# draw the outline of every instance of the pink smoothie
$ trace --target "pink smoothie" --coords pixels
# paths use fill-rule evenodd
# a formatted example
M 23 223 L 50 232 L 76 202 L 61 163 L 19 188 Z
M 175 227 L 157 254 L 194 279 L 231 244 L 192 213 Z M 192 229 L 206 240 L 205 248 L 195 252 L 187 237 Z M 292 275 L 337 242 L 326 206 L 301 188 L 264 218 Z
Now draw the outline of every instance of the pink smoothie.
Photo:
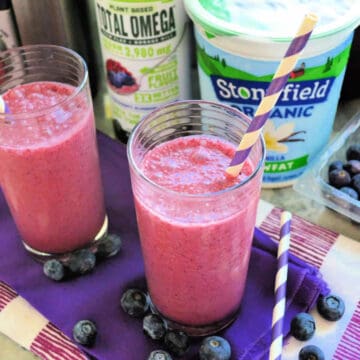
M 227 195 L 221 194 L 223 190 L 233 186 L 244 180 L 253 170 L 253 166 L 249 161 L 245 164 L 242 174 L 236 179 L 225 176 L 225 170 L 234 154 L 235 149 L 233 145 L 217 138 L 198 135 L 175 139 L 158 146 L 146 154 L 141 166 L 142 172 L 155 183 L 173 191 L 163 198 L 159 193 L 148 191 L 146 187 L 134 191 L 139 229 L 149 290 L 153 303 L 164 316 L 174 321 L 188 325 L 197 326 L 214 323 L 232 315 L 237 311 L 243 294 L 249 259 L 256 212 L 260 190 L 259 182 L 249 182 L 241 189 L 226 191 Z M 199 203 L 193 199 L 187 199 L 175 193 L 200 194 L 210 194 L 208 203 Z
M 51 82 L 38 82 L 16 87 L 5 93 L 3 97 L 12 114 L 21 113 L 25 114 L 18 121 L 8 124 L 0 124 L 0 183 L 21 236 L 25 243 L 37 250 L 48 253 L 60 253 L 70 251 L 83 246 L 92 240 L 102 226 L 105 216 L 104 202 L 97 150 L 93 114 L 91 105 L 85 101 L 84 94 L 79 94 L 70 101 L 66 101 L 75 89 L 69 86 Z M 54 107 L 44 115 L 37 111 L 61 103 Z

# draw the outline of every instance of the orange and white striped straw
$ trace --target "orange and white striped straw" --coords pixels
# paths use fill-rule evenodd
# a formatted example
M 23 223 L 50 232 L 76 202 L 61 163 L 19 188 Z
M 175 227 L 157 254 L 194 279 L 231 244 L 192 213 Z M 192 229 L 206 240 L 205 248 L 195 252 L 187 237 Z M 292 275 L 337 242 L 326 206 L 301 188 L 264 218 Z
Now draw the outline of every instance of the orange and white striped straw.
M 265 94 L 258 107 L 253 119 L 250 124 L 240 143 L 230 164 L 226 171 L 231 176 L 236 177 L 241 171 L 244 163 L 249 154 L 252 147 L 258 139 L 264 126 L 282 91 L 285 86 L 291 71 L 293 70 L 300 54 L 308 41 L 318 19 L 316 15 L 312 13 L 306 15 L 295 37 L 290 44 L 284 57 L 281 61 L 273 78 Z
M 5 102 L 1 96 L 0 97 L 0 113 L 4 113 L 8 112 L 8 110 Z

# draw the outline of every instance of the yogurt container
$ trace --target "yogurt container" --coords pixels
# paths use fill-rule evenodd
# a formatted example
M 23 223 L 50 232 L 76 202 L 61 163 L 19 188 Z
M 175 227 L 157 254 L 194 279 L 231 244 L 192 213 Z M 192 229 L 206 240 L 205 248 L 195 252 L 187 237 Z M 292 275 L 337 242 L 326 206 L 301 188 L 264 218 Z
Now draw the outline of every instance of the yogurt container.
M 107 89 L 109 95 L 112 117 L 119 122 L 120 126 L 125 132 L 129 133 L 145 114 L 164 104 L 177 100 L 190 98 L 190 73 L 189 20 L 186 14 L 182 0 L 95 0 L 96 15 L 104 66 Z
M 320 0 L 316 2 L 309 0 L 277 0 L 273 1 L 231 0 L 185 0 L 185 8 L 195 24 L 195 34 L 201 98 L 206 100 L 217 101 L 237 108 L 252 118 L 281 60 L 306 13 L 312 12 L 319 16 L 319 21 L 296 66 L 292 71 L 285 87 L 263 130 L 267 153 L 262 187 L 281 187 L 291 185 L 305 170 L 314 157 L 324 148 L 330 137 L 351 46 L 354 29 L 360 24 L 360 2 L 356 0 Z

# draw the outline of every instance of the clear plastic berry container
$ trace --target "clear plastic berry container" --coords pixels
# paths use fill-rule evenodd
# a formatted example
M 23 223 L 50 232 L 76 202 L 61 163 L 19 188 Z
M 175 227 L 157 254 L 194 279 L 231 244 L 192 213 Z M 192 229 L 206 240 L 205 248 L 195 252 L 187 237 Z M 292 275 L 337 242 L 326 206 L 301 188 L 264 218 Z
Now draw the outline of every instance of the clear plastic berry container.
M 330 142 L 325 148 L 323 152 L 310 164 L 310 168 L 302 175 L 294 185 L 294 190 L 332 209 L 358 223 L 360 223 L 360 200 L 353 199 L 328 183 L 328 170 L 330 163 L 336 160 L 341 160 L 346 163 L 346 151 L 349 146 L 356 143 L 360 143 L 360 111 L 348 122 Z

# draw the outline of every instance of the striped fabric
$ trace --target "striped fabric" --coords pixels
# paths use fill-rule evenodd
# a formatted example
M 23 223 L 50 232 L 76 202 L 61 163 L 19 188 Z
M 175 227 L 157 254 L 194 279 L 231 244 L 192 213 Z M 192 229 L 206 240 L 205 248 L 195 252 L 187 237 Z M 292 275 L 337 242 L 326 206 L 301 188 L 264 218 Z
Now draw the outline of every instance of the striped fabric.
M 34 353 L 44 360 L 87 360 L 87 358 L 71 340 L 33 308 L 33 307 L 8 286 L 0 281 L 0 331 L 16 342 L 21 346 Z M 21 322 L 21 327 L 17 325 Z
M 296 216 L 291 226 L 292 231 L 291 242 L 291 252 L 298 257 L 310 264 L 318 268 L 321 268 L 322 263 L 338 236 L 338 234 L 330 230 L 312 224 L 309 227 L 309 222 L 299 217 Z M 260 224 L 259 228 L 264 232 L 274 239 L 278 239 L 280 228 L 279 220 L 281 212 L 280 208 L 273 208 L 264 221 Z
M 8 305 L 12 299 L 13 300 L 17 295 L 17 293 L 8 286 L 2 282 L 0 282 L 0 311 Z
M 86 360 L 87 358 L 73 343 L 69 338 L 64 335 L 61 331 L 52 324 L 48 322 L 44 328 L 40 331 L 38 335 L 34 340 L 29 349 L 44 359 L 52 359 L 71 360 L 75 359 L 82 360 L 82 359 Z
M 349 360 L 360 359 L 360 337 L 359 339 L 360 333 L 360 302 L 358 302 L 354 313 L 336 349 L 333 359 L 336 360 Z
M 311 223 L 293 214 L 291 229 L 291 244 L 290 251 L 297 256 L 319 268 L 325 279 L 333 290 L 344 299 L 346 306 L 344 317 L 335 323 L 329 322 L 321 318 L 315 309 L 313 315 L 318 325 L 315 335 L 312 339 L 304 343 L 291 338 L 284 347 L 283 360 L 291 360 L 296 359 L 300 348 L 309 343 L 317 345 L 323 349 L 327 360 L 360 360 L 360 243 Z M 68 337 L 46 319 L 12 289 L 0 281 L 0 331 L 12 339 L 20 345 L 36 354 L 43 360 L 86 360 L 87 358 Z M 279 240 L 279 227 L 281 210 L 261 200 L 257 220 L 257 226 L 275 240 Z M 21 327 L 17 326 L 21 322 Z

